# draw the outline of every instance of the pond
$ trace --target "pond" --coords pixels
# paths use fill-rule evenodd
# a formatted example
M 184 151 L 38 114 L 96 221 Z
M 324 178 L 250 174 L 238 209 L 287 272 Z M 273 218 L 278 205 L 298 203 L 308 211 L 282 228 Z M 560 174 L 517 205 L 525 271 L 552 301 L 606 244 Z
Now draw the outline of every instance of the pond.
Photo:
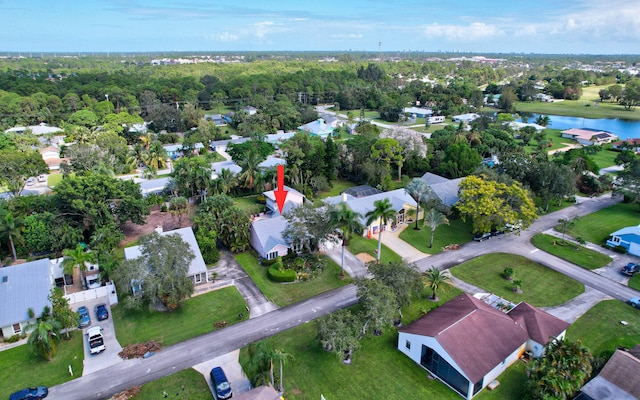
M 640 121 L 617 119 L 590 119 L 586 118 L 552 115 L 548 115 L 551 122 L 549 126 L 550 128 L 563 130 L 573 128 L 588 128 L 602 130 L 609 132 L 616 135 L 621 139 L 640 138 Z M 539 114 L 531 114 L 528 119 L 528 122 L 533 123 Z

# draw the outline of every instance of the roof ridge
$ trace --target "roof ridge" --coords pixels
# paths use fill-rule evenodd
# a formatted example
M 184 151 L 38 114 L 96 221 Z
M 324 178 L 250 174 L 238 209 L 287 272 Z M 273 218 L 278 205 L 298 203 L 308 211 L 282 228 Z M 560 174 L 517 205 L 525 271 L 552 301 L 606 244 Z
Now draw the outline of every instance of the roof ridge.
M 473 314 L 478 310 L 477 305 L 475 308 L 466 314 L 461 317 L 455 322 L 446 327 L 435 335 L 433 336 L 437 336 L 445 332 L 451 328 L 462 322 L 465 319 Z

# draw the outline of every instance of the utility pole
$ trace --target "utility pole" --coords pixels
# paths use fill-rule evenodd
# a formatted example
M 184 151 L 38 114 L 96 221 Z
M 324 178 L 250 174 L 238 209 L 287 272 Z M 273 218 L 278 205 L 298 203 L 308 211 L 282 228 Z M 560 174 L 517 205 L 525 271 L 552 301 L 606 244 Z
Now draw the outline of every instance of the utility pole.
M 380 40 L 378 44 L 379 52 L 379 62 L 380 64 L 382 59 L 381 54 L 381 42 Z

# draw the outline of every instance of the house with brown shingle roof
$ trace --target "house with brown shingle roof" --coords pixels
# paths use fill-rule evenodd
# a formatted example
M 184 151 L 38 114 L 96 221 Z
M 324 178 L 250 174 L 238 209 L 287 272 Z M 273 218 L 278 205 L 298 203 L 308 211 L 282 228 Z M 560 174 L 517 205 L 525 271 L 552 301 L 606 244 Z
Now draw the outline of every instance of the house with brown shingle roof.
M 552 338 L 563 338 L 568 324 L 525 303 L 521 303 L 507 314 L 468 294 L 464 293 L 430 312 L 399 331 L 398 349 L 466 399 L 470 399 L 494 380 L 521 356 L 526 351 L 535 351 L 538 344 L 541 355 L 544 347 Z
M 640 346 L 635 346 L 632 350 L 626 351 L 620 350 L 616 350 L 599 374 L 585 385 L 581 390 L 581 394 L 575 399 L 586 400 L 635 400 L 640 399 L 640 383 L 637 378 L 640 374 Z

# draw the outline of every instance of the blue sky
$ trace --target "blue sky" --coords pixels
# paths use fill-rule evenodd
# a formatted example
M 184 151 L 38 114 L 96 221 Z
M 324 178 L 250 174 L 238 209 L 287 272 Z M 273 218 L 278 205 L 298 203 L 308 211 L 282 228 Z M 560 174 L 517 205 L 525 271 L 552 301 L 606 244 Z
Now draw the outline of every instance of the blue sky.
M 2 23 L 0 30 L 0 51 L 43 52 L 244 51 L 308 50 L 349 51 L 447 51 L 542 53 L 640 54 L 640 0 L 536 0 L 485 1 L 481 0 L 295 0 L 72 0 L 0 0 Z

